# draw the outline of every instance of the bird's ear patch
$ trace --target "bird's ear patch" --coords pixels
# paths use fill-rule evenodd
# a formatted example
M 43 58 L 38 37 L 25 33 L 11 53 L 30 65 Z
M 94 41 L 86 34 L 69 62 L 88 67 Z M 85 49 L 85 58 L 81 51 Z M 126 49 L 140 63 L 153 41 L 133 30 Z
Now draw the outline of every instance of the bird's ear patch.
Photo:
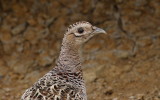
M 70 33 L 72 34 L 67 35 L 67 39 L 70 40 L 74 39 L 75 36 L 74 33 Z

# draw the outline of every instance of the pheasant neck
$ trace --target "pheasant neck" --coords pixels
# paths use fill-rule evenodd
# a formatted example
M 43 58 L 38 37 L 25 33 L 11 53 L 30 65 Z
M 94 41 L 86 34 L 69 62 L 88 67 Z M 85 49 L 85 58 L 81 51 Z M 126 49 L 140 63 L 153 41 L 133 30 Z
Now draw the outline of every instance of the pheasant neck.
M 66 71 L 74 72 L 73 73 L 81 71 L 81 62 L 79 54 L 80 54 L 79 52 L 80 46 L 78 45 L 76 45 L 75 40 L 75 38 L 73 34 L 69 34 L 71 35 L 65 35 L 62 42 L 62 46 L 61 49 L 60 54 L 57 65 L 59 65 L 57 66 Z

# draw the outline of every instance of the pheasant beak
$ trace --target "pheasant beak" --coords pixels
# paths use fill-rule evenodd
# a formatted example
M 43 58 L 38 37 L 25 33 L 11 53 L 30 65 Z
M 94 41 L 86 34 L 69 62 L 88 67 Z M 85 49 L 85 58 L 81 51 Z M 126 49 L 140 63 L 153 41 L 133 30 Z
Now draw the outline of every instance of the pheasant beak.
M 107 34 L 106 31 L 103 30 L 103 29 L 96 27 L 94 27 L 94 29 L 93 33 L 96 34 L 102 33 Z

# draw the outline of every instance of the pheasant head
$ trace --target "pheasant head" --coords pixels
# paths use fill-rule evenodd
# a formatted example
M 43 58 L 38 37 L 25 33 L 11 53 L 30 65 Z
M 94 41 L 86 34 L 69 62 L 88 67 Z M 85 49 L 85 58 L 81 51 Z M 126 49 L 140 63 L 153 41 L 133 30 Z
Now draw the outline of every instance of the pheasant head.
M 92 25 L 88 22 L 82 21 L 79 22 L 75 23 L 69 26 L 69 28 L 67 30 L 65 36 L 66 34 L 68 38 L 69 36 L 68 40 L 73 39 L 74 39 L 75 44 L 78 44 L 76 45 L 82 44 L 87 41 L 92 37 L 100 33 L 107 33 L 102 29 Z

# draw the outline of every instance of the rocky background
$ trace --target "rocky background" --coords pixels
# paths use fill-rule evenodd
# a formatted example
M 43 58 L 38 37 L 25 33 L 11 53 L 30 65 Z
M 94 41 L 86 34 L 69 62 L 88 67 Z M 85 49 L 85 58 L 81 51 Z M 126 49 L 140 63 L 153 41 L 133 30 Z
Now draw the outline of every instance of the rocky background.
M 59 53 L 62 38 L 66 28 L 77 21 L 85 20 L 91 22 L 91 23 L 108 31 L 108 35 L 99 35 L 91 40 L 83 46 L 83 63 L 84 77 L 86 81 L 87 87 L 88 100 L 160 100 L 160 0 L 0 0 L 0 100 L 19 100 L 25 89 L 29 87 L 42 76 L 54 67 L 56 59 Z

